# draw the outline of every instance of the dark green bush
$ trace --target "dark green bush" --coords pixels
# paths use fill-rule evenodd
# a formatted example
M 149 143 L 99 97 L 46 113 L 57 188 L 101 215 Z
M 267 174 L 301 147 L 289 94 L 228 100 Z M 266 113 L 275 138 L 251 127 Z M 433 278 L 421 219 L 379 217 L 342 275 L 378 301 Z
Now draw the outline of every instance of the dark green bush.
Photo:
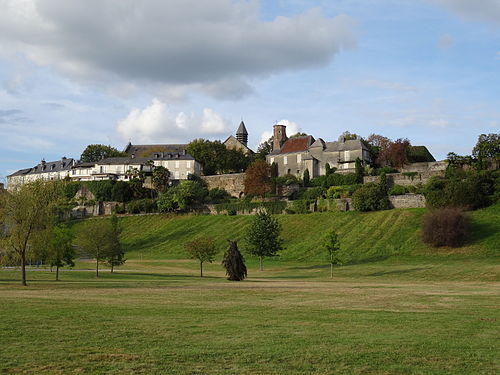
M 325 191 L 323 187 L 322 187 L 316 186 L 318 187 L 314 187 L 301 190 L 296 196 L 296 199 L 301 199 L 314 200 L 321 197 L 324 193 Z
M 389 191 L 388 194 L 391 195 L 403 195 L 407 193 L 408 192 L 407 188 L 401 185 L 397 185 L 396 183 Z
M 131 214 L 146 213 L 152 213 L 157 212 L 157 204 L 156 200 L 152 199 L 139 199 L 141 200 L 136 200 L 130 201 L 127 205 L 127 212 Z
M 389 209 L 390 205 L 387 195 L 380 187 L 378 184 L 369 183 L 364 185 L 355 191 L 352 197 L 352 203 L 354 208 L 359 211 L 373 211 Z
M 73 199 L 76 194 L 80 188 L 82 183 L 78 182 L 65 182 L 63 186 L 63 192 L 65 197 L 70 200 Z
M 114 185 L 111 190 L 111 198 L 113 201 L 122 202 L 126 202 L 130 201 L 133 197 L 133 193 L 132 189 L 128 183 L 123 181 L 117 181 Z
M 84 182 L 87 186 L 89 190 L 95 197 L 97 201 L 112 201 L 112 188 L 116 181 L 110 180 L 101 180 L 99 181 L 90 181 Z
M 213 188 L 208 191 L 208 201 L 211 203 L 220 203 L 224 202 L 229 201 L 231 197 L 229 193 L 226 190 L 218 188 Z
M 391 167 L 385 166 L 387 167 L 382 167 L 377 169 L 376 172 L 376 174 L 380 176 L 383 173 L 387 174 L 392 173 L 396 173 L 400 172 L 396 169 Z

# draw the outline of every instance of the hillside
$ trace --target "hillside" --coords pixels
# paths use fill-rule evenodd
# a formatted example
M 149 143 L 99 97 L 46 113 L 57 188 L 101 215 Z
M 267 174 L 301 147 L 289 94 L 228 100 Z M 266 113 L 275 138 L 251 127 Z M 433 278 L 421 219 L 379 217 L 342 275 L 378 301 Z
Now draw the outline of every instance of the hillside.
M 470 213 L 473 222 L 470 238 L 466 245 L 459 249 L 431 249 L 421 242 L 419 235 L 420 224 L 426 209 L 399 209 L 368 213 L 342 212 L 317 213 L 302 215 L 282 215 L 278 216 L 283 228 L 286 249 L 281 254 L 280 259 L 288 261 L 313 261 L 324 260 L 324 251 L 321 247 L 322 240 L 328 230 L 335 228 L 340 235 L 345 260 L 352 263 L 380 260 L 393 256 L 427 256 L 489 257 L 497 255 L 500 242 L 500 204 L 485 209 Z M 240 247 L 244 248 L 243 236 L 252 218 L 251 216 L 199 216 L 193 215 L 179 216 L 148 215 L 123 217 L 119 220 L 123 229 L 122 237 L 128 259 L 185 259 L 184 244 L 188 241 L 199 236 L 214 236 L 222 249 L 226 247 L 228 239 L 240 240 Z M 86 223 L 81 221 L 75 225 L 75 230 Z

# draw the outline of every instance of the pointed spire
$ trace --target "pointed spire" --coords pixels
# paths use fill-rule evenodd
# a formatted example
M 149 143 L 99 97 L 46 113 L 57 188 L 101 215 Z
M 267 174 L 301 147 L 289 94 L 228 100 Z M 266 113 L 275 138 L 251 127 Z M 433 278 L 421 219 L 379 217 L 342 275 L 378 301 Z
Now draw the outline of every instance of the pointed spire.
M 248 135 L 248 133 L 244 123 L 243 120 L 242 120 L 237 130 L 236 135 Z

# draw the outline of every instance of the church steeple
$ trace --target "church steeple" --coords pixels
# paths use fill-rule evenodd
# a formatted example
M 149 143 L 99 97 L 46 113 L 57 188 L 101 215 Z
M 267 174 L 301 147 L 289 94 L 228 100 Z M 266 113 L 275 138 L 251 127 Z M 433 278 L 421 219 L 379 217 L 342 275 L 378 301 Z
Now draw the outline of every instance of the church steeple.
M 246 146 L 247 146 L 248 140 L 248 134 L 247 130 L 243 121 L 241 121 L 236 133 L 236 139 Z

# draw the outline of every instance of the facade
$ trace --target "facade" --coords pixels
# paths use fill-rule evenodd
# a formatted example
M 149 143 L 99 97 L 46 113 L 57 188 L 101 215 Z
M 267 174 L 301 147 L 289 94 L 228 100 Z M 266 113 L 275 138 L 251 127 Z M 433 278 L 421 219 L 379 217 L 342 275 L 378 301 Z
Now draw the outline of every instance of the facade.
M 326 174 L 326 163 L 335 168 L 340 172 L 352 172 L 355 167 L 355 162 L 358 157 L 364 165 L 371 162 L 369 150 L 360 139 L 349 140 L 342 137 L 337 141 L 331 142 L 325 142 L 322 138 L 315 139 L 311 135 L 291 138 L 286 137 L 286 127 L 283 125 L 275 125 L 273 133 L 273 150 L 266 158 L 269 164 L 275 163 L 278 167 L 278 175 L 281 176 L 288 174 L 294 175 L 298 177 L 302 177 L 305 170 L 308 170 L 311 178 L 317 177 Z
M 10 191 L 15 190 L 22 185 L 39 179 L 46 180 L 60 180 L 69 177 L 71 172 L 71 169 L 75 163 L 75 159 L 63 157 L 61 160 L 48 162 L 44 160 L 34 167 L 20 170 L 8 176 L 7 177 L 8 185 L 6 189 Z

